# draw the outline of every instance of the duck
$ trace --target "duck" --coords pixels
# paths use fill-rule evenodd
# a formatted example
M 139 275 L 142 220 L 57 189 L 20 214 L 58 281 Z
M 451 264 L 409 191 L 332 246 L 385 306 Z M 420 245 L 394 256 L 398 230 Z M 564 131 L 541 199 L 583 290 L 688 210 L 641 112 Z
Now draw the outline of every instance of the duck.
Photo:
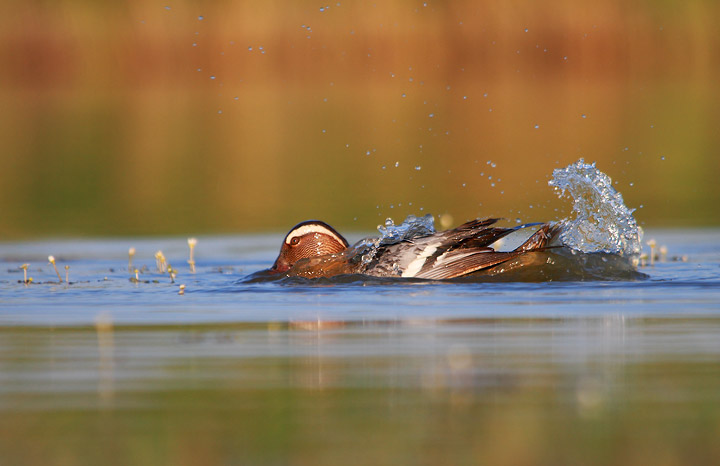
M 384 239 L 362 240 L 351 247 L 345 238 L 327 223 L 317 220 L 308 220 L 295 225 L 285 236 L 276 260 L 267 272 L 292 277 L 316 278 L 355 274 L 377 277 L 395 277 L 432 280 L 443 280 L 457 278 L 492 270 L 498 270 L 497 266 L 552 247 L 550 243 L 562 231 L 559 224 L 530 224 L 507 228 L 494 226 L 501 219 L 493 218 L 471 220 L 455 228 L 437 232 L 431 230 L 389 241 Z M 512 251 L 496 251 L 491 245 L 518 229 L 539 226 L 529 238 Z

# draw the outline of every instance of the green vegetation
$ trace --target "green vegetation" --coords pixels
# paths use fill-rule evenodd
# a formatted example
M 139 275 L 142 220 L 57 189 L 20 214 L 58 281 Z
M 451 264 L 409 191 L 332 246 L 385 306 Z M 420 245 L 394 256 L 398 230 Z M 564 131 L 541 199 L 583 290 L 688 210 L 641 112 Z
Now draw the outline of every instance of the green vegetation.
M 545 184 L 552 169 L 585 157 L 615 179 L 629 206 L 638 208 L 638 221 L 651 226 L 720 225 L 717 153 L 720 149 L 717 133 L 720 65 L 716 58 L 720 43 L 714 22 L 720 15 L 718 2 L 630 2 L 610 0 L 588 5 L 567 0 L 548 4 L 525 1 L 493 7 L 472 1 L 416 3 L 344 4 L 320 11 L 316 4 L 212 1 L 163 5 L 128 0 L 105 7 L 85 1 L 15 3 L 12 14 L 0 15 L 0 201 L 2 237 L 280 231 L 300 220 L 319 217 L 341 228 L 369 229 L 389 216 L 401 218 L 410 213 L 450 214 L 459 221 L 484 215 L 552 221 L 568 209 Z

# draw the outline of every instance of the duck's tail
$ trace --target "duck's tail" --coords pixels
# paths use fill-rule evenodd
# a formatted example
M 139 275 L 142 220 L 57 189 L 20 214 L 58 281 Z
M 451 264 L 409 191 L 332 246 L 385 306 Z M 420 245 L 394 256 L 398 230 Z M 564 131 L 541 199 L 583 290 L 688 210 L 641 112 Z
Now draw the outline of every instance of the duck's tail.
M 561 224 L 544 224 L 529 238 L 517 248 L 516 248 L 514 252 L 527 252 L 547 249 L 547 248 L 556 246 L 549 246 L 550 242 L 558 236 L 562 229 Z

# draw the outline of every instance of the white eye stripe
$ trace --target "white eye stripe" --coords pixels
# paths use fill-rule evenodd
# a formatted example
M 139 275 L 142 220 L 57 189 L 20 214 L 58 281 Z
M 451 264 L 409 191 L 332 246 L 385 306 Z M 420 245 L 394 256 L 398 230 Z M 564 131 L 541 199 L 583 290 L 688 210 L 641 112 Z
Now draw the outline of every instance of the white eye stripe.
M 344 240 L 338 236 L 335 232 L 321 225 L 317 224 L 310 224 L 301 226 L 289 233 L 285 241 L 286 244 L 290 244 L 293 238 L 299 237 L 311 233 L 318 233 L 327 235 L 331 237 L 341 244 L 345 244 Z

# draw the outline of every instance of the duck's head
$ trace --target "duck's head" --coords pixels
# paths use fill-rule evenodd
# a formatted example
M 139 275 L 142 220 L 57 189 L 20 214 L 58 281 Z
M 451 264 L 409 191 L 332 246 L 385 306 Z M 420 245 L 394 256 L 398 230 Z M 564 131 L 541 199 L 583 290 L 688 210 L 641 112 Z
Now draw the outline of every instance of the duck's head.
M 284 239 L 278 256 L 270 271 L 275 272 L 284 272 L 288 270 L 299 260 L 322 255 L 339 253 L 348 248 L 348 243 L 344 237 L 323 221 L 311 220 L 300 223 L 291 229 Z

